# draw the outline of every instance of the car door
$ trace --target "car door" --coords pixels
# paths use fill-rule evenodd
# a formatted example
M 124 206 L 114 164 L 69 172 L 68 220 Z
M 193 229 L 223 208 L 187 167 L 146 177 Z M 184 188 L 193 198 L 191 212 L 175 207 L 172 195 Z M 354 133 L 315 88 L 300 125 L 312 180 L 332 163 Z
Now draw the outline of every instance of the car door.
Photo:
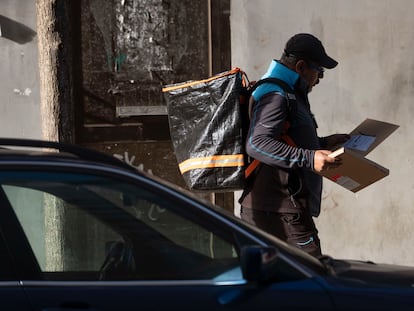
M 17 267 L 12 263 L 13 261 L 8 248 L 7 247 L 2 234 L 0 234 L 0 310 L 31 310 L 27 297 L 17 275 L 15 273 Z M 4 229 L 4 224 L 8 224 L 10 220 L 7 216 L 7 213 L 4 213 L 4 202 L 0 197 L 0 227 Z
M 163 188 L 151 181 L 135 180 L 130 176 L 124 176 L 72 168 L 45 172 L 31 168 L 30 172 L 20 171 L 0 172 L 1 194 L 8 202 L 18 223 L 15 230 L 5 233 L 9 240 L 25 237 L 19 248 L 11 247 L 12 251 L 21 253 L 16 264 L 27 268 L 20 271 L 22 283 L 34 310 L 174 310 L 251 310 L 253 306 L 257 310 L 279 307 L 309 308 L 309 303 L 323 310 L 330 310 L 331 302 L 317 282 L 282 260 L 280 265 L 281 273 L 279 282 L 265 286 L 249 284 L 243 279 L 240 265 L 239 252 L 241 246 L 256 243 L 255 239 L 235 229 L 235 225 L 187 199 L 174 196 L 171 189 Z M 298 293 L 304 300 L 298 299 Z

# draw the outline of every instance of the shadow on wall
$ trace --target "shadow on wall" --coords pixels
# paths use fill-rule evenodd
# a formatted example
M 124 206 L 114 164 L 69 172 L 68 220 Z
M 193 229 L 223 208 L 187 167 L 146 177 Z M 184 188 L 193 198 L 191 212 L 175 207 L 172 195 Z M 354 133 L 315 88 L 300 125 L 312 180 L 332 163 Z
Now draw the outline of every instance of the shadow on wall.
M 19 44 L 24 44 L 29 42 L 33 40 L 34 36 L 36 36 L 36 32 L 23 24 L 10 19 L 0 14 L 0 38 L 6 38 Z

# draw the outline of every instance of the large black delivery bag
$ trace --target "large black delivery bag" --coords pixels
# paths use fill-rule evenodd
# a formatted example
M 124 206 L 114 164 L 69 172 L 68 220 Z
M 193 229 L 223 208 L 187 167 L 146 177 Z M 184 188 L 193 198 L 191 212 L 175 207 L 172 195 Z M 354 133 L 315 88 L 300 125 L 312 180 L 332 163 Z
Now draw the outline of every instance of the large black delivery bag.
M 203 80 L 191 81 L 167 85 L 162 90 L 166 99 L 171 138 L 180 171 L 188 187 L 193 190 L 217 192 L 233 191 L 244 187 L 246 178 L 244 170 L 245 166 L 244 137 L 243 127 L 245 122 L 240 101 L 240 96 L 244 90 L 245 78 L 244 73 L 238 68 L 236 68 Z

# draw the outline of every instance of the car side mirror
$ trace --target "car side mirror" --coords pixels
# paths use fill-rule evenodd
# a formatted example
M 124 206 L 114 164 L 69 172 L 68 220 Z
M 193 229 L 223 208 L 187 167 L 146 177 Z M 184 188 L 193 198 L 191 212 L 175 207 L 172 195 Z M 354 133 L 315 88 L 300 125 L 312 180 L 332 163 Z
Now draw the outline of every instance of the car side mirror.
M 274 267 L 278 259 L 278 250 L 273 247 L 250 246 L 246 246 L 241 249 L 241 265 L 243 276 L 247 281 L 260 282 L 264 282 L 269 281 L 275 278 L 275 273 L 276 269 Z

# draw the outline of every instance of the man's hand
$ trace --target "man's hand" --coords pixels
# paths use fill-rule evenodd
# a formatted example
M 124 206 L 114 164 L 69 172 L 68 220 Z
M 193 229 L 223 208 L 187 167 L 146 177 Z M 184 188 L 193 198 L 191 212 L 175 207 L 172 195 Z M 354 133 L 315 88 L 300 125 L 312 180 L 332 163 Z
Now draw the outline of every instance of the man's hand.
M 332 152 L 328 150 L 317 150 L 315 151 L 314 160 L 314 171 L 318 172 L 318 173 L 322 171 L 322 170 L 326 170 L 331 168 L 335 168 L 340 165 L 340 160 L 333 158 L 328 155 Z
M 323 146 L 328 149 L 332 149 L 334 147 L 341 145 L 351 138 L 349 134 L 334 134 L 324 138 L 325 140 L 326 146 Z

